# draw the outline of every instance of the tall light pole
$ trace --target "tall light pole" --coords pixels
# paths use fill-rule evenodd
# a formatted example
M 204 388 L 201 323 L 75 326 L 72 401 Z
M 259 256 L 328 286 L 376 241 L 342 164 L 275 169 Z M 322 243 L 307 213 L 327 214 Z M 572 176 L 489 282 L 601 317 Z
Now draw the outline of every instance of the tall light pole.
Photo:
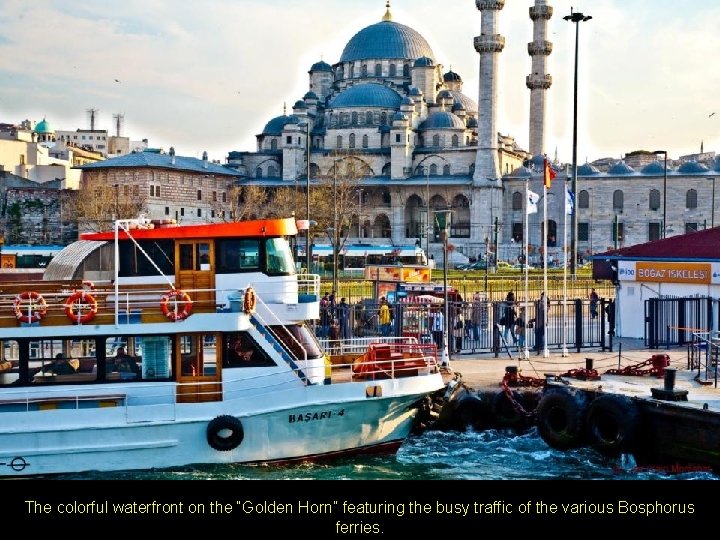
M 663 214 L 662 235 L 662 239 L 666 238 L 667 224 L 667 150 L 657 150 L 652 153 L 658 155 L 664 155 L 664 164 L 663 187 Z
M 449 340 L 450 336 L 449 325 L 449 311 L 448 288 L 448 240 L 450 228 L 451 212 L 450 208 L 434 211 L 439 216 L 438 224 L 441 228 L 441 237 L 443 244 L 443 279 L 444 303 L 443 348 L 441 358 L 441 366 L 449 368 L 449 363 L 450 359 L 449 352 Z
M 425 165 L 424 169 L 426 176 L 426 211 L 427 215 L 426 222 L 426 257 L 429 263 L 430 253 L 430 233 L 431 235 L 430 220 L 431 215 L 430 212 L 430 200 L 429 167 Z
M 715 177 L 713 177 L 712 180 L 712 190 L 711 211 L 711 228 L 714 228 L 714 224 L 715 204 Z
M 311 153 L 310 122 L 309 124 L 309 120 L 306 124 L 307 136 L 306 140 L 307 150 L 307 167 L 306 190 L 306 217 L 307 221 L 306 238 L 306 270 L 308 274 L 310 273 L 311 255 L 310 230 L 310 193 Z
M 359 206 L 358 213 L 358 241 L 361 241 L 362 235 L 361 236 L 362 226 L 362 199 L 363 191 L 364 191 L 361 187 L 358 191 Z
M 337 198 L 337 167 L 339 160 L 335 160 L 333 166 L 333 200 L 334 204 L 333 237 L 333 289 L 337 295 L 338 287 L 338 267 L 339 245 L 338 217 Z
M 590 20 L 592 17 L 579 12 L 574 12 L 571 7 L 571 14 L 564 17 L 564 20 L 574 23 L 576 27 L 575 46 L 574 77 L 574 102 L 573 125 L 573 147 L 572 151 L 573 157 L 573 171 L 571 187 L 573 194 L 576 195 L 577 191 L 577 120 L 578 108 L 577 104 L 578 82 L 578 53 L 579 31 L 579 23 Z M 578 212 L 574 206 L 572 214 L 571 239 L 571 253 L 570 270 L 573 277 L 576 275 L 578 222 Z

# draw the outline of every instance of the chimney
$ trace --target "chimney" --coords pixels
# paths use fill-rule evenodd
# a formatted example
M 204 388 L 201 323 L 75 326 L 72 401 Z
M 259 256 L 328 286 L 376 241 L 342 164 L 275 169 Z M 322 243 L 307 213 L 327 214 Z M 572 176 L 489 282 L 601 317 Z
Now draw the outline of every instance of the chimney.
M 206 170 L 208 167 L 208 156 L 207 151 L 204 151 L 202 155 L 203 165 L 203 166 Z
M 175 163 L 175 151 L 174 147 L 170 147 L 169 152 L 170 158 L 170 162 L 173 166 Z

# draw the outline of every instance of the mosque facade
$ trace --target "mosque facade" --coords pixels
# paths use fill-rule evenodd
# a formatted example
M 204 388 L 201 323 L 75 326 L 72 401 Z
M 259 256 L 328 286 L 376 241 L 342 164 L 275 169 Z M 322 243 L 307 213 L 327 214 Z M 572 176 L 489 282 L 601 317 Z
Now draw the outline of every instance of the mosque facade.
M 532 68 L 525 82 L 529 92 L 529 149 L 520 148 L 513 137 L 497 132 L 498 73 L 506 38 L 497 33 L 497 22 L 506 0 L 475 0 L 481 19 L 481 33 L 473 42 L 479 57 L 479 88 L 464 90 L 462 76 L 442 65 L 423 35 L 393 19 L 388 1 L 382 20 L 358 31 L 346 45 L 339 60 L 332 65 L 321 60 L 310 67 L 308 92 L 281 116 L 270 119 L 258 136 L 256 151 L 231 151 L 226 164 L 240 172 L 240 184 L 274 187 L 304 185 L 309 173 L 310 184 L 349 169 L 360 171 L 359 194 L 362 211 L 352 217 L 351 227 L 361 241 L 405 245 L 419 242 L 438 261 L 443 255 L 439 236 L 432 226 L 435 211 L 452 208 L 449 242 L 456 253 L 479 259 L 494 251 L 500 259 L 513 261 L 522 255 L 527 234 L 528 258 L 538 260 L 542 253 L 543 215 L 547 216 L 547 250 L 551 261 L 561 262 L 571 222 L 566 205 L 571 169 L 554 161 L 556 177 L 546 195 L 542 189 L 542 171 L 547 150 L 545 146 L 546 99 L 553 82 L 546 65 L 553 46 L 547 39 L 547 26 L 554 9 L 544 0 L 535 0 L 529 10 L 533 41 L 527 44 Z M 577 193 L 573 197 L 578 219 L 577 253 L 581 257 L 591 253 L 714 226 L 715 175 L 720 174 L 720 160 L 669 162 L 667 171 L 654 152 L 638 152 L 627 161 L 611 160 L 603 170 L 587 164 L 577 168 Z M 541 211 L 526 217 L 527 190 L 542 194 Z

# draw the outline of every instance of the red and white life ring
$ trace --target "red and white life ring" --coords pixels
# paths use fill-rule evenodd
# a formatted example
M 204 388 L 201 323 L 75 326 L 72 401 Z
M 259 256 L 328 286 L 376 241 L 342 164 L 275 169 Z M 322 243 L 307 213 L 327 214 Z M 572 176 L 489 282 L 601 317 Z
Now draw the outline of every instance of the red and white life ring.
M 47 304 L 43 297 L 38 293 L 34 291 L 26 291 L 16 295 L 13 306 L 16 318 L 21 322 L 30 323 L 38 322 L 44 317 L 47 312 Z
M 86 323 L 92 320 L 97 313 L 98 307 L 97 301 L 93 295 L 83 290 L 77 290 L 66 301 L 64 307 L 66 316 L 75 323 L 82 324 Z
M 191 314 L 193 302 L 187 293 L 178 289 L 172 289 L 165 294 L 161 299 L 160 306 L 163 314 L 172 321 L 178 321 L 186 319 Z
M 254 312 L 256 305 L 256 297 L 253 287 L 248 286 L 245 292 L 243 304 L 243 310 L 246 314 L 250 314 Z

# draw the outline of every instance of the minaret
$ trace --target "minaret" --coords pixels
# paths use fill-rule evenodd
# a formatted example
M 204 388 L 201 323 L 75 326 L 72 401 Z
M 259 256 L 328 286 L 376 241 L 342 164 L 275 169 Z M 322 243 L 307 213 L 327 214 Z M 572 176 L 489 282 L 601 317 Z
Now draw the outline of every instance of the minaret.
M 552 52 L 553 44 L 546 39 L 548 22 L 553 15 L 553 8 L 547 4 L 547 0 L 535 0 L 535 5 L 529 8 L 529 14 L 533 24 L 533 42 L 528 44 L 528 53 L 532 59 L 532 73 L 526 77 L 526 84 L 530 92 L 529 152 L 534 156 L 546 154 L 545 138 L 546 91 L 551 87 L 552 78 L 547 72 L 547 58 Z
M 478 148 L 473 179 L 475 184 L 481 187 L 491 187 L 489 180 L 493 182 L 492 187 L 500 187 L 500 178 L 498 134 L 496 123 L 496 109 L 498 94 L 498 58 L 505 45 L 505 38 L 497 33 L 497 19 L 499 10 L 503 9 L 506 0 L 476 0 L 476 7 L 481 13 L 481 35 L 475 38 L 474 45 L 480 56 L 479 67 L 478 132 Z

